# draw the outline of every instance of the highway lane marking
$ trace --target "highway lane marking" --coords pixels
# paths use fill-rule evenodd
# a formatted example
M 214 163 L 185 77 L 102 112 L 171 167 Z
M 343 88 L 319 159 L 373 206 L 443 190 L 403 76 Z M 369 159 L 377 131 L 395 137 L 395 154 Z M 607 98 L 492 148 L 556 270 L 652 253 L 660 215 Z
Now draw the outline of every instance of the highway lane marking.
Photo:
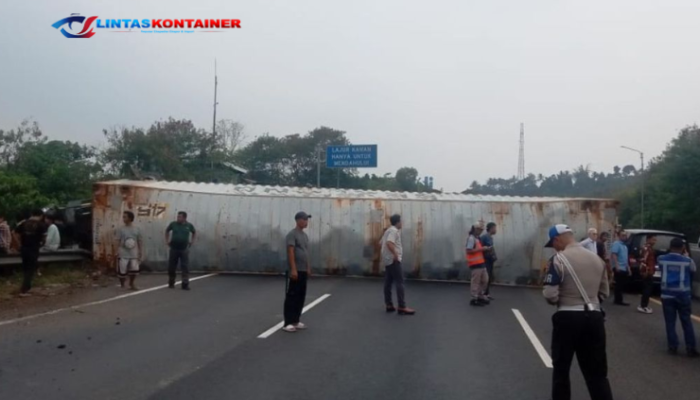
M 515 316 L 518 321 L 540 357 L 547 368 L 553 368 L 552 361 L 550 356 L 541 343 L 534 332 L 518 309 L 512 309 Z
M 650 298 L 650 300 L 658 305 L 662 306 L 662 302 L 654 298 Z M 695 315 L 691 315 L 691 318 L 697 322 L 699 322 L 700 324 L 700 317 L 699 317 Z
M 78 310 L 83 308 L 107 303 L 155 291 L 163 289 L 168 287 L 168 284 L 132 292 L 106 299 L 58 309 L 38 314 L 18 318 L 4 321 L 0 321 L 0 326 L 21 322 L 60 313 L 65 311 Z M 190 279 L 190 282 L 218 275 L 215 273 L 195 277 Z M 176 286 L 181 284 L 181 280 L 175 283 Z
M 284 321 L 282 321 L 258 336 L 259 339 L 266 339 L 284 326 Z M 332 295 L 328 294 L 324 294 L 303 308 L 302 315 L 326 299 Z

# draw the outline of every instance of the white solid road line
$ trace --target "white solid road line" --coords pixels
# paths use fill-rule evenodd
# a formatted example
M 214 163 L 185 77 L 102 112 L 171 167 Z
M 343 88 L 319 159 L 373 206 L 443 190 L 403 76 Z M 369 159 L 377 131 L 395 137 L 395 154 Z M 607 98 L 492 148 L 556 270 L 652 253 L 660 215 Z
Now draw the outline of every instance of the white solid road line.
M 257 337 L 260 339 L 266 339 L 284 326 L 284 320 L 276 325 L 264 332 Z M 312 308 L 326 299 L 332 295 L 329 294 L 324 294 L 303 308 L 302 313 L 303 314 L 310 310 Z
M 0 326 L 21 322 L 34 319 L 45 316 L 53 315 L 64 311 L 75 310 L 91 306 L 98 305 L 126 298 L 143 294 L 162 289 L 167 288 L 168 284 L 137 291 L 136 291 L 110 298 L 106 299 L 82 304 L 58 309 L 43 313 L 23 317 L 4 321 L 0 321 Z M 217 275 L 216 273 L 195 277 L 190 279 L 190 282 L 206 278 Z M 178 281 L 174 285 L 180 285 L 182 281 Z
M 512 309 L 513 313 L 514 313 L 516 318 L 519 322 L 537 352 L 547 368 L 553 368 L 552 362 L 551 358 L 539 340 L 536 335 L 522 315 L 518 309 Z

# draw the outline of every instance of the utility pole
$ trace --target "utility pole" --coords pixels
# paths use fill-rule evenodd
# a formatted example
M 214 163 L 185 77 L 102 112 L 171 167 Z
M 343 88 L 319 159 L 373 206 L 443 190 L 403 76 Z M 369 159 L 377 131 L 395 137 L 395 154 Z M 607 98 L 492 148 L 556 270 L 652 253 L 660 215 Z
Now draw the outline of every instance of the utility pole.
M 218 103 L 217 102 L 217 87 L 218 83 L 217 70 L 217 63 L 215 58 L 215 89 L 214 94 L 213 115 L 213 128 L 212 130 L 214 137 L 216 133 L 216 108 Z
M 217 88 L 218 84 L 217 69 L 217 63 L 215 58 L 215 89 L 214 93 L 213 116 L 212 140 L 212 154 L 210 154 L 210 158 L 211 157 L 216 146 L 215 142 L 216 138 L 216 118 L 217 96 Z M 212 156 L 211 163 L 211 167 L 213 171 L 214 168 L 214 161 Z
M 522 122 L 520 125 L 520 144 L 519 151 L 518 168 L 517 179 L 522 181 L 525 177 L 525 165 L 524 146 L 525 142 L 524 135 L 524 125 Z
M 644 208 L 645 188 L 644 165 L 644 154 L 642 151 L 632 148 L 625 146 L 620 147 L 631 151 L 636 152 L 640 155 L 641 163 L 641 218 L 640 216 L 641 222 L 641 228 L 644 228 Z

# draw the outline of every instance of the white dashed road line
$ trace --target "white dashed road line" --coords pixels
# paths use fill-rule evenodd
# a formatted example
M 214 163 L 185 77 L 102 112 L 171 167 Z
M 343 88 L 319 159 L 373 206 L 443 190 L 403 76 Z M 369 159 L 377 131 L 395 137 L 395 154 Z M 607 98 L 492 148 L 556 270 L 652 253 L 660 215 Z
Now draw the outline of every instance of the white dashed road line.
M 518 309 L 512 309 L 513 313 L 525 332 L 525 333 L 547 368 L 553 368 L 552 361 L 550 356 L 541 343 L 534 332 Z
M 257 337 L 260 339 L 266 339 L 284 326 L 284 320 L 276 325 L 264 332 Z M 332 295 L 329 294 L 324 294 L 303 308 L 302 313 L 303 314 L 310 310 L 312 308 L 326 299 Z

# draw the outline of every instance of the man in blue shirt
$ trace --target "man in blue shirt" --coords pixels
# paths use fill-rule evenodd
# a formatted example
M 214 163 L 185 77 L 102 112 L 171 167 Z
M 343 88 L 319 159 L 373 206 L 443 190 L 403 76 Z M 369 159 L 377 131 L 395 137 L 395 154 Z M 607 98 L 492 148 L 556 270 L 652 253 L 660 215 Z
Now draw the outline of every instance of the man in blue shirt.
M 489 222 L 486 226 L 486 232 L 482 234 L 480 238 L 482 245 L 489 248 L 488 250 L 483 252 L 485 261 L 486 268 L 489 280 L 484 293 L 488 300 L 493 300 L 493 298 L 490 294 L 490 289 L 491 285 L 494 280 L 493 270 L 495 261 L 497 260 L 497 256 L 494 247 L 493 235 L 497 234 L 497 225 L 493 222 Z
M 692 275 L 698 270 L 692 259 L 682 254 L 685 248 L 685 244 L 681 238 L 673 238 L 670 244 L 670 253 L 659 257 L 658 263 L 662 273 L 661 284 L 661 295 L 666 326 L 669 353 L 675 355 L 678 351 L 679 342 L 675 327 L 677 314 L 680 320 L 684 334 L 687 354 L 691 357 L 699 357 L 700 353 L 696 350 L 696 340 L 691 315 L 692 291 L 691 293 Z
M 615 297 L 614 304 L 624 306 L 629 306 L 629 303 L 624 302 L 623 293 L 626 288 L 628 279 L 631 275 L 631 271 L 629 265 L 628 247 L 625 243 L 627 239 L 627 232 L 621 231 L 618 235 L 618 239 L 613 244 L 611 248 L 611 265 L 614 273 L 615 285 L 614 291 L 615 293 Z

